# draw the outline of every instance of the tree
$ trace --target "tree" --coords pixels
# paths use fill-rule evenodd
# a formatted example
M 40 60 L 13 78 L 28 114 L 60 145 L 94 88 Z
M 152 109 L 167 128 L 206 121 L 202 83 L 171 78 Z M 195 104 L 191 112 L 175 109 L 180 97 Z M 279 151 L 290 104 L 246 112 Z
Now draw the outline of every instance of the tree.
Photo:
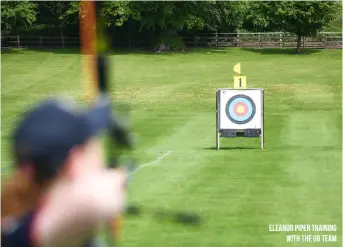
M 178 35 L 177 31 L 184 30 L 198 29 L 202 30 L 206 24 L 206 14 L 209 7 L 215 5 L 215 1 L 200 1 L 202 2 L 194 1 L 152 1 L 140 2 L 130 1 L 131 18 L 139 23 L 140 27 L 140 31 L 145 30 L 152 30 L 157 39 L 156 46 L 162 46 L 166 45 L 167 49 L 176 50 L 184 50 L 184 44 L 182 38 Z
M 104 18 L 105 24 L 107 27 L 114 26 L 122 26 L 129 18 L 131 14 L 131 11 L 129 7 L 129 2 L 127 1 L 108 1 L 110 2 L 105 2 L 104 7 L 102 14 Z
M 115 26 L 119 26 L 123 25 L 125 21 L 127 21 L 130 15 L 129 2 L 125 1 L 109 1 L 104 3 L 104 6 L 102 10 L 101 15 L 104 19 L 104 24 L 108 27 Z M 64 20 L 68 20 L 68 23 L 72 23 L 75 24 L 78 20 L 79 22 L 80 6 L 80 2 L 71 2 L 65 12 L 61 16 Z M 80 14 L 83 16 L 86 14 Z
M 32 23 L 36 21 L 36 17 L 37 13 L 36 10 L 37 6 L 35 3 L 27 1 L 5 1 L 1 3 L 1 21 L 2 29 L 10 32 L 14 31 L 18 31 L 22 29 L 27 29 Z
M 205 8 L 212 4 L 216 3 L 213 1 L 205 1 L 201 2 L 193 1 L 184 1 L 180 2 L 174 1 L 149 1 L 145 2 L 143 1 L 141 2 L 130 2 L 130 6 L 132 18 L 140 22 L 141 30 L 145 29 L 158 30 L 179 30 L 185 28 L 191 29 L 192 28 L 203 28 L 205 25 L 203 15 Z
M 340 2 L 336 4 L 339 6 L 334 14 L 334 18 L 323 28 L 324 31 L 331 32 L 342 32 L 342 2 Z
M 313 36 L 332 20 L 334 17 L 338 6 L 338 2 L 310 1 L 308 2 L 304 1 L 292 1 L 266 2 L 250 2 L 250 10 L 246 17 L 245 26 L 260 31 L 281 31 L 293 33 L 297 35 L 297 47 L 296 52 L 300 54 L 301 42 L 303 36 Z
M 211 1 L 162 1 L 130 2 L 131 17 L 140 23 L 140 30 L 153 30 L 159 42 L 169 45 L 173 43 L 183 46 L 183 42 L 176 32 L 183 30 L 188 31 L 236 31 L 241 25 L 243 21 L 247 6 L 247 2 L 231 2 L 215 1 L 209 0 Z
M 47 24 L 53 26 L 58 27 L 61 36 L 63 36 L 65 25 L 69 23 L 71 14 L 67 11 L 73 8 L 72 2 L 62 1 L 40 1 L 36 4 L 38 4 L 38 13 L 39 11 L 37 18 L 41 24 Z
M 204 16 L 205 22 L 205 28 L 212 31 L 227 32 L 236 32 L 240 28 L 242 24 L 247 11 L 248 3 L 241 1 L 216 1 L 216 3 L 212 5 L 208 6 Z

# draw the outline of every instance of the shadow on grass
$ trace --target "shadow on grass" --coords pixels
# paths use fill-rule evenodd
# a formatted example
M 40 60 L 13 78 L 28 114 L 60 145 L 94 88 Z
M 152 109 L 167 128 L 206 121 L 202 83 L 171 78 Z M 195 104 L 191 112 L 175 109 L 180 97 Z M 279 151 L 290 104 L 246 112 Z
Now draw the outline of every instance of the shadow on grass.
M 242 51 L 246 51 L 260 54 L 267 55 L 308 55 L 321 52 L 322 49 L 313 49 L 307 48 L 301 49 L 301 53 L 299 54 L 296 53 L 296 48 L 241 48 Z
M 28 52 L 51 53 L 52 54 L 79 54 L 81 53 L 79 48 L 2 48 L 1 50 L 1 54 L 24 54 Z
M 24 49 L 16 48 L 1 48 L 1 54 L 19 54 L 23 53 Z
M 189 48 L 185 50 L 187 51 L 181 52 L 170 52 L 162 53 L 164 52 L 159 53 L 155 52 L 150 49 L 138 48 L 130 48 L 132 49 L 124 48 L 113 48 L 109 53 L 113 55 L 129 55 L 133 54 L 140 55 L 152 55 L 159 56 L 164 55 L 171 56 L 176 55 L 199 54 L 226 54 L 237 49 L 234 48 Z M 73 48 L 1 48 L 1 54 L 23 54 L 29 52 L 34 52 L 56 54 L 72 54 L 76 55 L 77 54 L 81 54 L 80 48 L 77 47 Z
M 159 53 L 155 52 L 150 49 L 138 48 L 115 48 L 108 52 L 112 55 L 141 55 L 166 56 L 194 54 L 222 54 L 224 55 L 233 52 L 242 51 L 260 54 L 265 55 L 308 55 L 321 52 L 322 49 L 312 49 L 308 48 L 302 49 L 300 54 L 297 54 L 295 48 L 243 48 L 230 47 L 226 48 L 189 48 L 182 52 L 175 52 Z M 77 47 L 73 48 L 1 48 L 1 54 L 23 54 L 29 52 L 34 52 L 55 54 L 59 54 L 74 55 L 81 54 L 80 48 Z
M 224 150 L 253 150 L 260 149 L 260 147 L 239 147 L 235 146 L 237 147 L 219 147 L 221 148 L 217 151 Z M 200 149 L 207 150 L 217 150 L 216 147 L 204 147 L 206 148 L 202 148 Z

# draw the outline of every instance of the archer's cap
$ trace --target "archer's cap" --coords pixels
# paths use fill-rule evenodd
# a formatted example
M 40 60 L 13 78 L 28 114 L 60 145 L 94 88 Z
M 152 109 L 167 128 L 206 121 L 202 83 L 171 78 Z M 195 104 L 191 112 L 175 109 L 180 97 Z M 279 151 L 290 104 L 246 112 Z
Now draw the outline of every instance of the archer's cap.
M 52 176 L 56 173 L 59 167 L 63 165 L 72 148 L 85 143 L 92 137 L 100 134 L 111 126 L 111 109 L 109 101 L 107 97 L 99 97 L 91 108 L 84 111 L 78 111 L 69 104 L 62 100 L 58 99 L 47 99 L 40 103 L 32 109 L 25 113 L 14 133 L 14 154 L 16 158 L 17 166 L 26 165 L 33 165 L 37 173 L 44 178 Z

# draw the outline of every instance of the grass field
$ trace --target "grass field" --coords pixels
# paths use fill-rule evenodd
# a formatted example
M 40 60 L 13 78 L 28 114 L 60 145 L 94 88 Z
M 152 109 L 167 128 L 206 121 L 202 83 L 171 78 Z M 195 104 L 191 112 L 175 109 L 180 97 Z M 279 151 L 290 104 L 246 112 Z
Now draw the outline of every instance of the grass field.
M 303 55 L 290 54 L 290 50 L 217 49 L 213 50 L 199 50 L 184 54 L 159 55 L 140 53 L 118 53 L 111 57 L 116 61 L 113 65 L 116 99 L 131 103 L 134 128 L 141 138 L 136 153 L 142 163 L 158 161 L 138 171 L 130 186 L 130 199 L 148 207 L 162 207 L 172 210 L 189 210 L 197 212 L 204 218 L 201 227 L 187 227 L 153 219 L 147 216 L 138 219 L 126 218 L 122 246 L 159 247 L 263 247 L 342 246 L 342 240 L 342 153 L 341 77 L 342 59 L 341 50 L 309 50 Z M 10 166 L 9 145 L 10 132 L 17 114 L 34 102 L 48 95 L 59 93 L 83 101 L 83 86 L 81 78 L 80 55 L 75 51 L 29 51 L 15 50 L 2 53 L 2 174 Z M 258 139 L 222 139 L 222 150 L 215 151 L 215 92 L 218 87 L 232 87 L 233 75 L 232 66 L 238 62 L 242 62 L 242 74 L 248 76 L 248 87 L 265 88 L 265 151 L 260 150 Z M 337 224 L 337 232 L 307 234 L 337 234 L 337 243 L 286 243 L 286 232 L 269 232 L 268 224 Z

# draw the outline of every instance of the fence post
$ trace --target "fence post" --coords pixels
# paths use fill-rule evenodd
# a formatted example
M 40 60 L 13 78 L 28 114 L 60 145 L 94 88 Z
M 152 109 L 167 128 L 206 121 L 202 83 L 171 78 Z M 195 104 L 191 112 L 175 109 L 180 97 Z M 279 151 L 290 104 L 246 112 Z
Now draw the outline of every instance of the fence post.
M 216 47 L 219 47 L 218 40 L 218 35 L 216 31 L 215 35 L 215 39 Z
M 20 45 L 20 38 L 18 34 L 17 36 L 17 46 L 19 49 Z
M 40 47 L 42 47 L 42 37 L 40 37 L 39 40 Z
M 261 33 L 258 34 L 259 40 L 259 46 L 262 47 L 263 47 L 261 36 Z
M 279 47 L 282 47 L 282 34 L 280 31 L 279 38 L 280 36 L 279 43 Z
M 61 35 L 61 39 L 62 47 L 65 48 L 65 42 L 64 37 L 65 36 Z
M 303 38 L 302 47 L 305 48 L 305 37 L 303 35 Z
M 238 41 L 237 46 L 240 47 L 240 34 L 237 34 L 237 43 Z

